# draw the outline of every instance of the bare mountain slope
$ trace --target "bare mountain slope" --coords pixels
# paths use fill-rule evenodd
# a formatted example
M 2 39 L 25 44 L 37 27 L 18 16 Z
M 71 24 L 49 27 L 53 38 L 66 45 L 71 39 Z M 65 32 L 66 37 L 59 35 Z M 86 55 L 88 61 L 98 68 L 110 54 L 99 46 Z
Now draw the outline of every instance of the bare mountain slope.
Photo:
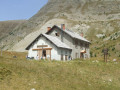
M 47 4 L 35 15 L 32 17 L 26 22 L 22 24 L 15 27 L 13 31 L 14 35 L 10 35 L 5 39 L 12 38 L 11 42 L 8 45 L 11 50 L 20 51 L 24 51 L 24 48 L 35 38 L 42 32 L 44 32 L 48 29 L 45 29 L 49 26 L 58 25 L 58 26 L 63 23 L 66 24 L 66 27 L 79 33 L 82 31 L 83 31 L 86 37 L 93 42 L 95 39 L 95 41 L 97 40 L 96 37 L 97 34 L 105 34 L 107 38 L 108 37 L 119 30 L 120 22 L 120 1 L 118 0 L 49 0 Z
M 8 36 L 13 34 L 13 32 L 12 32 L 15 27 L 19 25 L 20 25 L 26 21 L 27 20 L 12 20 L 8 21 L 1 21 L 0 24 L 0 42 L 4 42 L 4 44 L 8 44 L 7 43 L 12 41 L 10 39 L 10 41 L 7 39 L 5 38 L 8 37 Z
M 4 37 L 5 35 L 10 34 L 13 29 L 18 25 L 26 21 L 24 20 L 15 20 L 13 21 L 1 21 L 0 24 L 0 30 L 1 34 L 0 32 L 0 38 Z

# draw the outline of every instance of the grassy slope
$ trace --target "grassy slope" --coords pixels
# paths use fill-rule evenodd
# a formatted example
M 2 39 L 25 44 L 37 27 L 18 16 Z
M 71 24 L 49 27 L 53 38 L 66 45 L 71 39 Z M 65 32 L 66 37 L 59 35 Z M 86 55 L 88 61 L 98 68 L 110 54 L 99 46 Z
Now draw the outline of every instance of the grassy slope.
M 77 60 L 68 62 L 61 62 L 51 61 L 53 62 L 45 61 L 29 61 L 25 60 L 25 54 L 23 53 L 18 53 L 20 54 L 14 53 L 9 53 L 7 52 L 3 54 L 5 56 L 1 57 L 0 58 L 0 89 L 3 90 L 30 90 L 33 88 L 35 88 L 37 90 L 72 90 L 76 89 L 81 90 L 119 90 L 120 88 L 120 62 L 108 62 L 107 64 L 102 62 L 102 61 L 97 62 L 93 62 L 92 60 L 85 61 L 81 61 Z M 14 55 L 18 56 L 17 57 L 16 59 L 11 57 Z

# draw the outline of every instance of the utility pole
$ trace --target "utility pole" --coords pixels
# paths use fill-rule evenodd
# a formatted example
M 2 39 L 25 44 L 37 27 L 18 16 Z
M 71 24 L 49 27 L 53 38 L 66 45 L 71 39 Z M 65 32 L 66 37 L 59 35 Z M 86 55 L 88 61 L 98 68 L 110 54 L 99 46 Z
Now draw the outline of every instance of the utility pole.
M 104 58 L 104 62 L 107 62 L 108 50 L 109 52 L 108 48 L 104 48 L 103 50 Z

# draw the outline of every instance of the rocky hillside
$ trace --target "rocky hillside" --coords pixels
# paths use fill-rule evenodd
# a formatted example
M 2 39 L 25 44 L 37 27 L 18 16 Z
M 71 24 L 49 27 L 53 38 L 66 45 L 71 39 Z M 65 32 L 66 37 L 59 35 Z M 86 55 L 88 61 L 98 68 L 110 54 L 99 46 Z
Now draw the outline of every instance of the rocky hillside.
M 0 36 L 1 39 L 5 37 L 6 35 L 11 34 L 12 30 L 18 25 L 26 21 L 24 20 L 16 20 L 12 21 L 1 21 L 0 24 L 0 33 L 1 31 Z
M 118 33 L 119 34 L 120 23 L 120 1 L 118 0 L 49 0 L 47 4 L 35 15 L 29 19 L 29 20 L 22 24 L 15 27 L 13 31 L 13 34 L 15 35 L 9 35 L 6 37 L 5 37 L 6 39 L 11 38 L 11 39 L 7 46 L 9 46 L 9 49 L 17 51 L 24 51 L 24 48 L 35 38 L 41 33 L 47 32 L 46 31 L 48 26 L 52 26 L 56 24 L 56 25 L 60 26 L 62 23 L 66 24 L 66 27 L 74 31 L 80 33 L 82 30 L 84 33 L 85 37 L 93 43 L 96 43 L 100 39 L 102 44 L 104 41 L 104 40 L 100 38 L 104 38 L 106 41 L 106 42 L 110 40 L 108 38 L 112 36 L 114 33 Z M 116 40 L 120 39 L 119 38 L 119 35 L 118 36 Z
M 27 20 L 14 20 L 12 21 L 1 21 L 0 24 L 0 45 L 2 41 L 3 42 L 5 43 L 3 44 L 7 44 L 7 43 L 12 41 L 9 39 L 7 39 L 5 38 L 11 35 L 13 35 L 13 32 L 12 32 L 15 27 L 19 25 L 20 25 L 26 21 Z

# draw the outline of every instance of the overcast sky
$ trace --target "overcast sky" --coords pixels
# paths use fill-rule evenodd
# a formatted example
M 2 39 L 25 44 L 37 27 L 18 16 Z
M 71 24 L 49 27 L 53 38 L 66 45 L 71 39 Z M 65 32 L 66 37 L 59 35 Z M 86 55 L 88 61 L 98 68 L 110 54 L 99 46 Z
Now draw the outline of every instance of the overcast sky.
M 46 4 L 48 0 L 0 0 L 0 21 L 13 20 L 30 19 L 29 18 L 31 17 L 39 11 L 41 7 L 42 7 Z

